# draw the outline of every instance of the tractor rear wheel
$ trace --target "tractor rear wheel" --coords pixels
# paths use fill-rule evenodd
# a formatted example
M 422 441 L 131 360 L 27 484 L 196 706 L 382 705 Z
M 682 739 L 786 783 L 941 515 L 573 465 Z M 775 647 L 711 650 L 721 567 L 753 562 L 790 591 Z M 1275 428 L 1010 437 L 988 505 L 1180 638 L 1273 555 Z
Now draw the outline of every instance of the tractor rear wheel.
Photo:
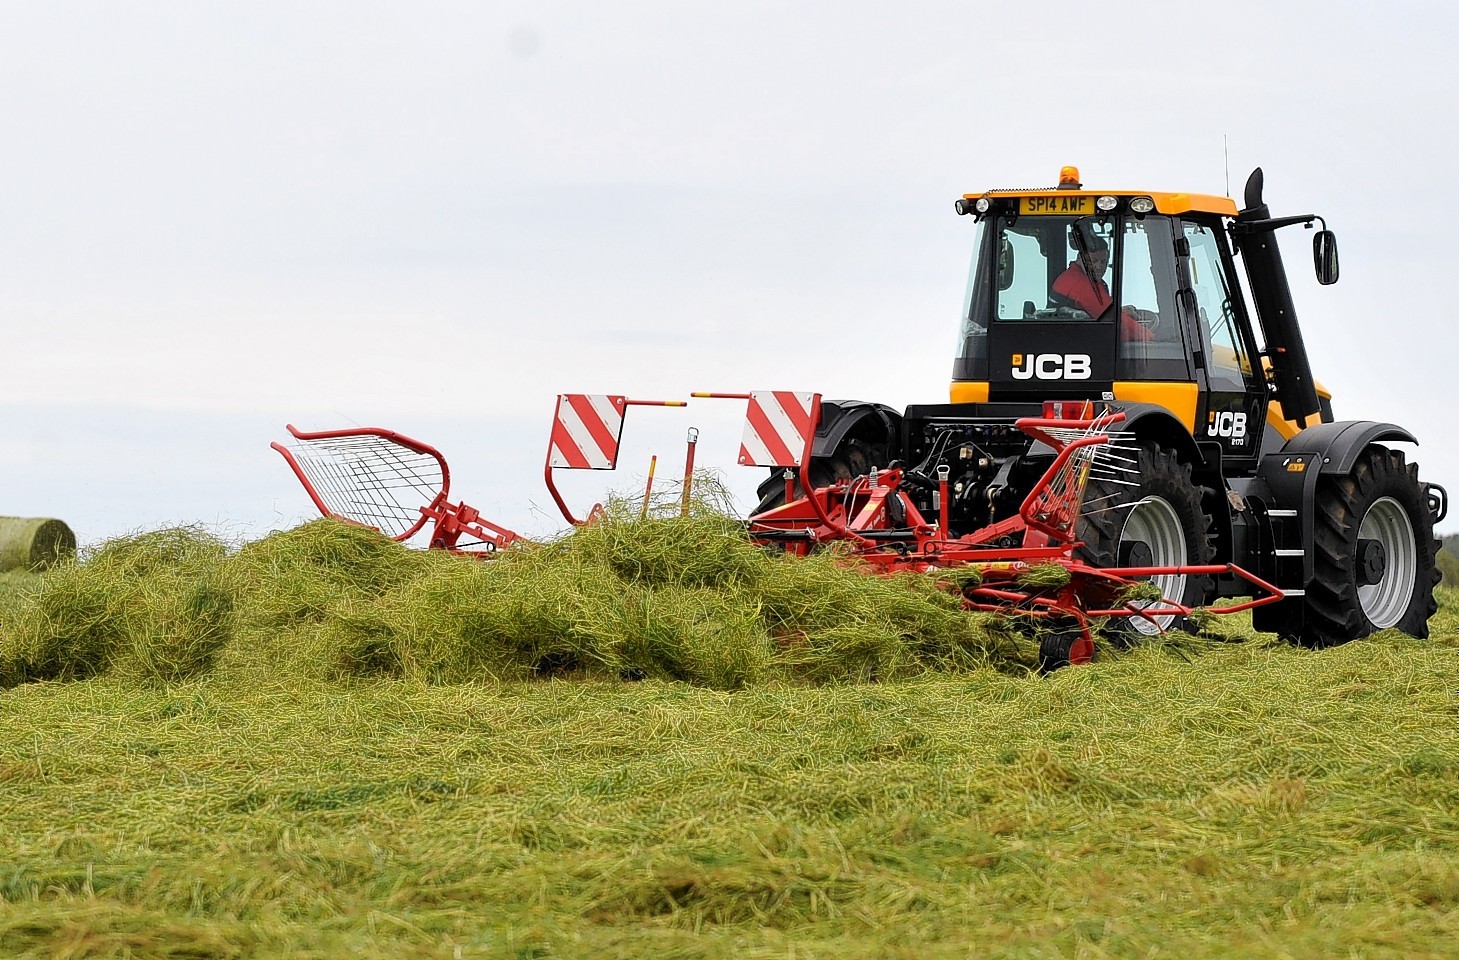
M 1092 480 L 1085 491 L 1085 507 L 1076 532 L 1083 545 L 1076 552 L 1076 557 L 1096 567 L 1163 566 L 1200 565 L 1209 563 L 1214 551 L 1210 537 L 1212 522 L 1201 506 L 1206 489 L 1193 480 L 1191 465 L 1180 460 L 1173 449 L 1142 441 L 1135 449 L 1138 463 L 1131 465 L 1138 473 L 1128 475 L 1128 485 Z M 1210 578 L 1171 574 L 1150 578 L 1165 597 L 1191 607 L 1205 602 L 1211 586 Z M 1182 619 L 1173 615 L 1148 618 L 1130 617 L 1112 624 L 1108 631 L 1119 637 L 1131 639 L 1183 626 Z M 1153 602 L 1136 601 L 1137 608 Z
M 1403 453 L 1372 445 L 1360 455 L 1347 475 L 1319 478 L 1315 501 L 1313 578 L 1305 593 L 1306 614 L 1301 642 L 1306 646 L 1323 647 L 1346 642 L 1392 626 L 1419 639 L 1428 637 L 1428 620 L 1438 608 L 1433 593 L 1440 576 L 1435 562 L 1439 543 L 1433 538 L 1433 522 L 1416 464 L 1406 464 Z
M 809 471 L 811 484 L 815 488 L 829 486 L 837 480 L 866 475 L 875 466 L 885 466 L 885 447 L 873 447 L 860 440 L 851 439 L 844 442 L 829 456 L 812 458 Z M 761 498 L 752 516 L 785 504 L 784 468 L 772 468 L 770 478 L 760 484 L 757 491 Z M 797 472 L 794 493 L 797 498 L 803 495 Z

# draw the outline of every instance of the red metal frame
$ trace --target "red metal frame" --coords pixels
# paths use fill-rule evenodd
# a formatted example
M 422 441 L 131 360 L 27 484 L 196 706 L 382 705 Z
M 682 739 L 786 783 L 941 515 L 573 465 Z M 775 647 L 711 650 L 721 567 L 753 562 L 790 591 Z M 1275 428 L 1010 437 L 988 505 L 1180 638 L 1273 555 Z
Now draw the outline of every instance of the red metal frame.
M 297 440 L 305 442 L 333 441 L 364 437 L 378 438 L 433 459 L 441 469 L 440 489 L 425 505 L 418 508 L 420 516 L 403 531 L 386 535 L 399 542 L 405 542 L 422 530 L 427 523 L 434 523 L 430 536 L 429 547 L 485 557 L 522 539 L 519 535 L 482 517 L 477 509 L 463 502 L 449 503 L 450 477 L 449 465 L 440 451 L 430 445 L 394 431 L 373 427 L 365 427 L 320 431 L 303 431 L 288 423 L 285 428 Z M 378 526 L 353 516 L 345 509 L 332 509 L 300 463 L 293 450 L 276 441 L 270 446 L 283 457 L 316 507 L 323 515 L 379 530 Z M 486 551 L 461 549 L 458 542 L 463 535 L 476 538 Z
M 901 486 L 904 473 L 898 468 L 881 469 L 872 476 L 846 479 L 812 491 L 808 482 L 809 449 L 802 463 L 802 488 L 810 494 L 750 518 L 750 534 L 765 543 L 780 542 L 789 553 L 806 554 L 818 543 L 848 540 L 852 555 L 879 572 L 913 571 L 953 576 L 960 568 L 971 574 L 960 588 L 966 609 L 1074 621 L 1081 634 L 1070 650 L 1070 663 L 1085 663 L 1093 656 L 1092 618 L 1138 617 L 1153 623 L 1156 617 L 1191 614 L 1192 608 L 1166 598 L 1150 602 L 1117 602 L 1122 593 L 1148 577 L 1232 575 L 1250 584 L 1260 594 L 1242 604 L 1206 609 L 1211 614 L 1228 615 L 1283 600 L 1283 591 L 1235 564 L 1096 568 L 1073 557 L 1079 543 L 1075 533 L 1090 461 L 1079 452 L 1110 442 L 1109 430 L 1124 421 L 1123 412 L 1094 416 L 1090 405 L 1080 404 L 1075 417 L 1055 416 L 1070 405 L 1046 404 L 1045 417 L 1017 419 L 1014 426 L 1055 450 L 1054 460 L 1021 504 L 1018 514 L 956 539 L 947 537 L 947 481 L 939 477 L 940 510 L 935 525 L 923 517 Z M 1052 588 L 1027 585 L 1021 581 L 1035 565 L 1056 564 L 1068 573 L 1068 582 Z M 905 519 L 898 525 L 911 536 L 888 543 L 873 534 L 892 529 L 887 503 L 897 497 Z M 1018 537 L 1022 547 L 994 546 Z
M 450 478 L 449 467 L 443 455 L 434 447 L 391 430 L 373 427 L 364 427 L 319 431 L 303 431 L 287 423 L 286 428 L 295 439 L 307 442 L 347 439 L 354 437 L 369 436 L 385 439 L 420 454 L 430 456 L 439 464 L 442 476 L 441 488 L 429 506 L 435 508 L 445 501 L 449 494 Z M 292 450 L 276 441 L 270 446 L 284 458 L 321 514 L 355 522 L 345 515 L 332 510 L 325 502 L 298 462 Z M 423 510 L 422 515 L 407 531 L 392 538 L 403 542 L 421 530 L 430 518 Z
M 554 469 L 582 469 L 571 467 L 555 468 L 552 463 L 552 445 L 550 440 L 544 460 L 544 479 L 549 492 L 565 519 L 574 526 L 581 526 L 592 521 L 601 511 L 603 505 L 599 503 L 595 504 L 584 521 L 575 517 L 555 485 Z M 686 401 L 660 400 L 645 400 L 625 399 L 625 406 L 687 407 Z M 616 469 L 616 456 L 612 465 L 608 470 Z
M 1080 631 L 1068 654 L 1071 663 L 1087 662 L 1095 651 L 1091 623 L 1095 618 L 1138 617 L 1153 623 L 1156 617 L 1189 615 L 1194 609 L 1164 597 L 1157 601 L 1122 601 L 1128 590 L 1147 578 L 1161 576 L 1231 576 L 1250 584 L 1257 596 L 1240 604 L 1203 609 L 1218 616 L 1232 614 L 1283 600 L 1283 591 L 1235 564 L 1096 568 L 1074 557 L 1083 492 L 1097 448 L 1111 441 L 1110 431 L 1125 419 L 1121 412 L 1096 413 L 1090 403 L 1045 403 L 1044 416 L 1018 419 L 1014 426 L 1056 451 L 1051 463 L 1019 507 L 1018 514 L 954 539 L 948 533 L 948 476 L 939 472 L 937 517 L 925 518 L 903 488 L 904 470 L 887 468 L 818 488 L 811 486 L 810 469 L 816 428 L 821 418 L 821 394 L 812 394 L 809 430 L 795 466 L 803 495 L 792 499 L 793 481 L 787 478 L 787 503 L 749 518 L 750 537 L 803 556 L 819 544 L 838 541 L 849 546 L 849 555 L 879 574 L 910 571 L 946 576 L 961 595 L 965 609 L 1070 621 Z M 395 539 L 406 540 L 434 520 L 430 547 L 455 551 L 463 533 L 496 550 L 522 538 L 488 521 L 467 504 L 449 504 L 449 467 L 437 449 L 392 431 L 375 428 L 306 432 L 289 425 L 289 433 L 302 442 L 377 437 L 437 461 L 441 473 L 440 489 L 420 511 L 420 518 Z M 289 448 L 274 443 L 321 513 L 356 522 L 345 513 L 331 509 Z M 586 520 L 576 519 L 555 486 L 551 440 L 543 469 L 547 488 L 565 518 L 576 527 L 592 521 L 602 509 L 596 504 Z M 1040 586 L 1028 575 L 1037 565 L 1061 566 L 1068 578 L 1056 585 Z M 697 431 L 690 430 L 685 468 L 685 504 L 692 478 Z M 624 406 L 683 407 L 686 402 L 624 399 Z M 751 400 L 750 393 L 695 393 L 692 397 Z

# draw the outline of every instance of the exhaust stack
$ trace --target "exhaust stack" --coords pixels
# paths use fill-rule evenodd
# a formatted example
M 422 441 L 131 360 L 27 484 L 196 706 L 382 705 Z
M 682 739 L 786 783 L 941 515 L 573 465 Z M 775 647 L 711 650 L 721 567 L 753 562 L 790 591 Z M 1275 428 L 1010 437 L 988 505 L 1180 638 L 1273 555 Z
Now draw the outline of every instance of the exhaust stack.
M 1284 417 L 1304 424 L 1307 417 L 1320 412 L 1320 404 L 1282 258 L 1275 236 L 1277 228 L 1297 223 L 1311 224 L 1317 217 L 1310 215 L 1273 219 L 1262 198 L 1263 176 L 1261 168 L 1256 168 L 1245 185 L 1245 208 L 1238 214 L 1232 228 L 1234 242 L 1243 259 L 1255 306 L 1262 328 L 1276 391 L 1275 399 L 1280 403 Z

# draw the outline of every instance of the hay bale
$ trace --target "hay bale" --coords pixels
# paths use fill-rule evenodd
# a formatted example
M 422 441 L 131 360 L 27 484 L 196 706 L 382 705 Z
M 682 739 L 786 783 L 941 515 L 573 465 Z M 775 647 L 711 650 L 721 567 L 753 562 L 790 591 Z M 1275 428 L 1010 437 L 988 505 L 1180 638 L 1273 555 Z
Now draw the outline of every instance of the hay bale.
M 77 545 L 75 534 L 64 521 L 51 518 L 25 518 L 0 516 L 0 572 L 19 570 L 38 572 L 49 568 L 61 561 L 75 556 Z

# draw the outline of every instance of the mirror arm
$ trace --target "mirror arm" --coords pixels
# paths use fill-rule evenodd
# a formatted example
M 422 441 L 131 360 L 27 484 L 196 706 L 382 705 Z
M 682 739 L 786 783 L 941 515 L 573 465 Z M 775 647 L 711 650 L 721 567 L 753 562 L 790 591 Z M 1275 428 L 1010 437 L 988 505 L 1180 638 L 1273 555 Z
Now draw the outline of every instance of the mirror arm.
M 1250 234 L 1259 231 L 1272 231 L 1289 225 L 1302 224 L 1309 228 L 1314 221 L 1321 221 L 1325 230 L 1325 223 L 1320 216 L 1311 214 L 1300 215 L 1278 218 L 1232 222 L 1229 228 L 1232 234 L 1240 236 Z

